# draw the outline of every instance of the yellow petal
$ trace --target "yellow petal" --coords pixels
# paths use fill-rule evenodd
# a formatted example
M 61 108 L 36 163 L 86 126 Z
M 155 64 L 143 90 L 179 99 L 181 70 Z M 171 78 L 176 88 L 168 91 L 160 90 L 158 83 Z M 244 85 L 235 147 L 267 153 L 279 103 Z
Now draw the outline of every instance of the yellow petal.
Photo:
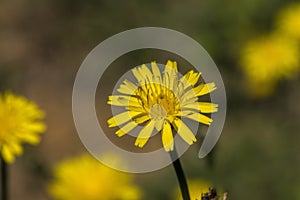
M 46 125 L 44 123 L 36 122 L 31 122 L 33 123 L 24 124 L 22 128 L 25 129 L 29 130 L 33 132 L 40 133 L 44 132 L 46 129 Z
M 200 102 L 198 103 L 199 105 L 200 112 L 205 113 L 210 113 L 217 112 L 218 110 L 218 104 L 216 104 L 209 102 Z
M 166 88 L 170 88 L 170 76 L 168 72 L 167 74 L 165 69 L 163 77 L 163 84 Z
M 184 91 L 181 97 L 181 102 L 190 101 L 190 99 L 193 99 L 197 97 L 194 89 L 192 88 L 187 91 L 185 93 Z
M 13 142 L 9 144 L 9 148 L 11 151 L 17 155 L 21 155 L 23 153 L 23 149 L 21 145 L 15 142 Z
M 160 70 L 157 65 L 156 62 L 151 62 L 152 72 L 153 72 L 154 82 L 157 83 L 161 84 L 161 79 L 162 81 Z
M 214 82 L 210 82 L 212 83 L 202 84 L 198 85 L 195 89 L 194 87 L 194 93 L 197 95 L 195 96 L 200 96 L 210 93 L 216 89 L 216 86 Z
M 142 114 L 141 113 L 141 112 L 128 111 L 126 112 L 125 112 L 115 115 L 107 121 L 109 125 L 109 127 L 115 127 L 123 124 L 127 122 L 138 115 Z
M 185 123 L 178 118 L 176 118 L 172 123 L 172 124 L 176 130 L 183 140 L 189 144 L 190 145 L 194 143 L 195 141 L 196 143 L 196 139 L 194 135 L 190 129 L 185 125 Z
M 197 110 L 195 111 L 200 111 L 199 108 L 200 110 L 199 106 L 199 102 L 194 102 L 192 103 L 187 104 L 183 106 L 182 105 L 182 110 L 188 109 Z
M 181 100 L 184 95 L 184 89 L 185 91 L 184 87 L 185 87 L 184 83 L 183 83 L 180 81 L 178 81 L 177 86 L 176 92 L 176 96 L 180 98 Z
M 182 115 L 182 116 L 193 120 L 207 125 L 210 125 L 213 120 L 210 118 L 202 114 L 195 112 L 189 112 L 188 114 L 184 115 Z
M 165 123 L 162 130 L 162 143 L 165 150 L 165 151 L 170 152 L 168 151 L 173 151 L 174 147 L 174 143 L 172 130 L 170 125 L 168 121 L 165 121 Z
M 15 157 L 11 150 L 10 150 L 8 146 L 4 145 L 2 147 L 1 153 L 5 162 L 8 163 L 13 163 L 15 159 Z
M 138 69 L 140 73 L 143 77 L 144 79 L 151 83 L 153 78 L 153 75 L 149 69 L 144 63 L 139 69 L 138 67 Z
M 217 112 L 218 110 L 218 106 L 219 105 L 208 102 L 192 102 L 194 103 L 187 104 L 183 106 L 182 107 L 183 110 L 188 109 L 196 110 L 201 112 L 202 113 L 210 113 Z
M 187 101 L 188 101 L 193 98 L 200 96 L 202 96 L 211 92 L 215 90 L 216 88 L 216 86 L 214 82 L 206 84 L 201 84 L 194 88 L 192 88 L 187 91 L 182 95 L 181 100 L 182 102 Z
M 177 64 L 177 63 L 175 60 L 173 63 L 173 68 L 177 74 L 178 71 Z
M 188 99 L 184 98 L 186 97 L 181 98 L 180 105 L 182 107 L 183 107 L 188 104 L 196 103 L 198 101 L 198 97 L 194 96 L 195 97 L 191 97 Z
M 139 115 L 133 118 L 134 121 L 138 124 L 139 124 L 143 123 L 151 118 L 148 114 L 142 114 L 140 115 Z
M 164 82 L 167 88 L 171 89 L 173 92 L 174 88 L 174 83 L 177 82 L 177 74 L 178 70 L 177 67 L 177 63 L 175 62 L 171 62 L 173 61 L 168 60 L 166 66 L 165 64 L 164 77 Z
M 18 134 L 18 138 L 22 139 L 22 140 L 34 145 L 39 143 L 40 141 L 40 137 L 38 135 L 30 133 L 21 133 L 23 134 Z
M 141 106 L 137 98 L 131 96 L 119 95 L 112 95 L 114 96 L 109 96 L 108 98 L 108 102 L 106 103 L 116 106 L 126 106 L 124 107 L 128 106 L 141 107 Z
M 138 69 L 139 68 L 134 68 L 131 70 L 137 80 L 139 84 L 143 84 L 145 80 L 144 80 L 143 76 Z
M 137 86 L 133 83 L 127 80 L 124 80 L 122 84 L 120 86 L 117 91 L 124 94 L 133 95 L 137 88 Z
M 144 146 L 149 139 L 152 133 L 155 126 L 155 123 L 152 119 L 140 132 L 135 142 L 135 146 L 137 146 L 141 148 Z
M 174 114 L 175 117 L 179 117 L 179 118 L 183 116 L 189 115 L 195 112 L 196 111 L 190 110 L 182 110 Z
M 194 86 L 198 81 L 201 75 L 201 73 L 195 72 L 192 70 L 191 70 L 187 73 L 182 77 L 181 76 L 180 83 L 181 81 L 184 85 L 184 89 L 188 88 L 190 86 Z
M 120 137 L 126 134 L 135 128 L 138 124 L 133 121 L 132 121 L 128 123 L 117 131 L 116 134 L 117 135 Z
M 126 110 L 130 111 L 143 113 L 146 112 L 144 108 L 140 106 L 138 107 L 133 106 L 129 106 L 125 108 Z
M 151 82 L 147 84 L 148 88 L 148 94 L 156 94 L 157 92 L 157 86 L 155 85 L 158 85 L 152 82 Z M 153 98 L 153 95 L 149 95 L 149 98 Z
M 195 72 L 192 74 L 191 73 L 191 77 L 190 75 L 188 82 L 189 80 L 189 83 L 193 86 L 197 83 L 201 75 L 201 73 Z
M 157 131 L 161 131 L 161 130 L 163 127 L 165 119 L 161 118 L 163 119 L 155 120 L 155 127 Z
M 177 63 L 176 61 L 172 62 L 171 60 L 168 60 L 166 64 L 166 70 L 169 71 L 170 69 L 174 70 L 175 74 L 176 73 L 178 72 Z

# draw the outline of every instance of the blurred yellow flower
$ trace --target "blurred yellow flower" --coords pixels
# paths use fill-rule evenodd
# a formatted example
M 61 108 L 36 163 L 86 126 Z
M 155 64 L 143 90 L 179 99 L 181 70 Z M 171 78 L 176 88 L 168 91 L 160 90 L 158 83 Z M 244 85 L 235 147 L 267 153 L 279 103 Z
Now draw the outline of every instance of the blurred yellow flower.
M 267 36 L 258 38 L 247 43 L 242 50 L 241 59 L 241 65 L 244 72 L 246 76 L 246 83 L 249 89 L 249 93 L 257 97 L 262 97 L 266 96 L 270 94 L 274 91 L 276 84 L 279 80 L 287 78 L 292 78 L 299 70 L 299 46 L 292 40 L 278 34 L 274 34 Z
M 203 194 L 209 191 L 209 187 L 211 187 L 211 184 L 208 182 L 204 181 L 200 179 L 195 179 L 193 180 L 188 180 L 189 189 L 190 195 L 190 199 L 193 200 L 200 200 L 201 198 L 201 194 Z M 175 200 L 182 200 L 181 192 L 178 188 L 175 192 Z
M 117 171 L 101 164 L 101 163 L 85 153 L 84 155 L 64 161 L 57 165 L 54 170 L 54 179 L 49 186 L 49 191 L 54 199 L 63 200 L 98 200 L 102 199 L 107 200 L 136 200 L 141 198 L 141 191 L 133 183 L 133 176 L 129 174 Z M 116 160 L 116 157 L 112 157 L 106 156 L 105 159 L 112 159 Z
M 44 113 L 38 109 L 37 105 L 20 96 L 16 96 L 11 93 L 6 93 L 1 95 L 0 96 L 0 147 L 1 155 L 7 163 L 12 163 L 14 160 L 16 155 L 21 155 L 23 151 L 22 147 L 22 143 L 27 143 L 35 145 L 39 143 L 40 139 L 39 134 L 45 131 L 45 124 L 40 120 L 44 117 Z
M 209 113 L 216 112 L 218 105 L 208 102 L 199 102 L 198 98 L 211 92 L 216 89 L 215 83 L 200 84 L 196 86 L 201 74 L 192 70 L 187 73 L 181 78 L 178 75 L 177 62 L 168 61 L 164 68 L 164 72 L 161 73 L 159 68 L 155 62 L 151 62 L 152 72 L 145 64 L 131 70 L 137 81 L 137 84 L 131 82 L 126 79 L 120 86 L 118 90 L 122 95 L 117 95 L 109 96 L 108 104 L 125 107 L 126 111 L 114 116 L 108 120 L 109 127 L 114 127 L 124 125 L 115 133 L 119 136 L 122 136 L 129 132 L 139 125 L 145 123 L 136 140 L 135 145 L 141 148 L 146 144 L 154 130 L 162 131 L 162 142 L 163 146 L 166 151 L 172 151 L 174 147 L 173 135 L 171 125 L 185 142 L 190 145 L 196 141 L 195 136 L 186 124 L 180 119 L 184 117 L 207 125 L 211 125 L 212 119 L 200 113 Z
M 277 23 L 278 29 L 283 32 L 296 39 L 300 39 L 300 3 L 298 2 L 299 3 L 294 3 L 290 5 L 281 11 L 278 16 Z

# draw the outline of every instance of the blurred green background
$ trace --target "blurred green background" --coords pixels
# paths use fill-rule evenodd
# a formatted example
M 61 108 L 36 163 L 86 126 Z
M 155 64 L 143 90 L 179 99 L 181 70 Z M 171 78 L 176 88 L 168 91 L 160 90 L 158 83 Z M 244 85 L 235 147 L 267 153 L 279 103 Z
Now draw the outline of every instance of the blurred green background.
M 81 63 L 90 50 L 108 37 L 125 30 L 138 27 L 153 26 L 169 28 L 185 33 L 203 45 L 218 66 L 225 84 L 228 98 L 228 111 L 225 127 L 217 146 L 207 158 L 200 160 L 196 158 L 200 143 L 195 143 L 182 158 L 182 163 L 188 178 L 198 178 L 206 180 L 218 187 L 229 192 L 229 199 L 257 200 L 270 199 L 274 200 L 291 199 L 300 199 L 300 142 L 300 115 L 300 79 L 298 74 L 292 79 L 280 81 L 273 94 L 263 98 L 256 98 L 249 95 L 240 63 L 241 50 L 246 43 L 253 38 L 273 30 L 277 14 L 286 6 L 294 1 L 288 0 L 257 0 L 199 1 L 193 0 L 181 1 L 175 0 L 129 1 L 115 0 L 109 1 L 89 0 L 85 1 L 73 0 L 52 1 L 48 0 L 1 0 L 0 5 L 0 92 L 9 90 L 35 101 L 46 113 L 47 132 L 43 134 L 41 144 L 36 147 L 26 146 L 24 156 L 18 158 L 10 169 L 10 195 L 12 200 L 51 199 L 47 191 L 47 185 L 52 178 L 52 170 L 54 165 L 62 160 L 85 152 L 74 127 L 71 108 L 71 98 L 74 79 Z M 135 175 L 136 183 L 143 189 L 144 195 L 143 199 L 172 199 L 177 182 L 172 166 L 152 173 Z M 147 63 L 153 59 L 165 61 L 168 57 L 167 53 L 161 55 L 136 54 L 140 56 L 129 56 L 123 64 L 124 67 L 132 67 L 138 64 Z M 98 110 L 99 115 L 106 115 Z

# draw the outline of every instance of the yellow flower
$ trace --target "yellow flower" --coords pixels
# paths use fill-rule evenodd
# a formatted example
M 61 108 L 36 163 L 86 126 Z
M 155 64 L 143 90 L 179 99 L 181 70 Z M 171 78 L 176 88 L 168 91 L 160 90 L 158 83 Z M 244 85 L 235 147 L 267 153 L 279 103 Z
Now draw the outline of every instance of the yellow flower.
M 299 68 L 299 47 L 294 41 L 287 38 L 281 35 L 277 34 L 272 34 L 272 35 L 261 37 L 247 43 L 242 51 L 241 58 L 241 65 L 244 72 L 246 76 L 246 83 L 249 88 L 249 92 L 255 96 L 259 97 L 263 97 L 268 95 L 272 93 L 274 89 L 277 82 L 282 79 L 287 78 L 291 78 L 298 72 Z
M 201 194 L 207 193 L 208 192 L 210 187 L 211 187 L 211 184 L 205 181 L 199 179 L 195 179 L 193 180 L 189 180 L 188 183 L 190 196 L 191 200 L 200 200 L 201 198 Z M 182 200 L 181 192 L 178 188 L 175 192 L 175 199 L 178 200 Z
M 87 154 L 71 159 L 63 161 L 55 167 L 54 174 L 54 180 L 49 186 L 49 191 L 54 199 L 65 200 L 97 200 L 101 199 L 110 200 L 136 200 L 141 198 L 141 192 L 137 187 L 133 185 L 133 176 L 129 174 L 117 171 L 105 166 Z M 106 156 L 106 159 L 114 159 L 114 162 L 118 162 L 115 157 Z
M 44 116 L 44 113 L 33 103 L 22 97 L 13 95 L 12 93 L 6 93 L 0 96 L 0 150 L 2 158 L 8 163 L 12 163 L 14 160 L 16 155 L 21 155 L 23 151 L 22 147 L 22 143 L 27 143 L 35 145 L 39 143 L 40 139 L 39 134 L 45 130 L 45 124 L 40 121 Z
M 285 33 L 292 37 L 296 39 L 300 39 L 300 3 L 293 3 L 284 9 L 279 13 L 278 18 L 277 25 L 279 29 L 280 30 L 284 33 Z
M 125 107 L 126 111 L 114 116 L 108 120 L 109 127 L 123 126 L 115 133 L 119 136 L 122 136 L 129 132 L 139 125 L 145 124 L 143 128 L 140 132 L 134 144 L 141 148 L 145 145 L 151 136 L 154 130 L 161 131 L 162 137 L 162 143 L 166 151 L 172 151 L 174 147 L 172 128 L 173 127 L 183 140 L 190 145 L 197 140 L 190 129 L 182 120 L 182 118 L 187 118 L 207 125 L 211 125 L 212 119 L 200 113 L 211 113 L 217 111 L 217 105 L 209 102 L 199 102 L 198 98 L 211 92 L 216 89 L 215 83 L 200 84 L 196 86 L 201 74 L 192 70 L 187 73 L 181 78 L 178 75 L 177 62 L 168 61 L 162 74 L 155 61 L 151 63 L 152 72 L 145 64 L 131 70 L 137 81 L 136 84 L 125 79 L 117 91 L 123 95 L 117 95 L 109 96 L 108 104 Z

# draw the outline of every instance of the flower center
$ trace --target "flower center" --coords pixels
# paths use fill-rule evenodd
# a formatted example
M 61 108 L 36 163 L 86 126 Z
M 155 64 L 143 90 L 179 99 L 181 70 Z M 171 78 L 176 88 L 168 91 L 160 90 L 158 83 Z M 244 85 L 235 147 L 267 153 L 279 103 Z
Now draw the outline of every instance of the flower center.
M 10 130 L 11 132 L 11 130 L 13 126 L 13 121 L 10 116 L 5 116 L 3 112 L 0 116 L 1 125 L 0 128 L 0 140 L 4 139 L 8 133 Z
M 152 119 L 157 120 L 163 119 L 167 117 L 167 113 L 164 107 L 160 104 L 154 104 L 150 109 L 150 115 Z
M 166 87 L 160 84 L 153 83 L 149 83 L 139 87 L 136 91 L 136 95 L 140 100 L 140 104 L 145 110 L 145 111 L 149 113 L 152 119 L 164 119 L 171 115 L 173 115 L 179 111 L 180 109 L 180 104 L 178 99 L 174 92 Z

